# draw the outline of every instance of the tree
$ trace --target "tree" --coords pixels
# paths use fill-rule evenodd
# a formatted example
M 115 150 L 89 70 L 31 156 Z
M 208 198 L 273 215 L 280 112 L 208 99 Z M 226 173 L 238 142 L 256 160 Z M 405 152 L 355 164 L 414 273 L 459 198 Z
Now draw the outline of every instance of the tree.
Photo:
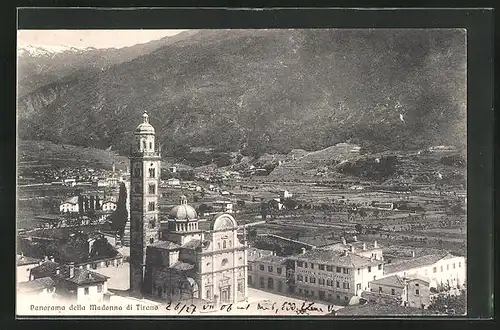
M 247 237 L 248 239 L 253 241 L 254 240 L 257 238 L 257 229 L 255 228 L 250 228 L 247 233 Z
M 441 293 L 433 297 L 429 306 L 428 309 L 434 311 L 447 314 L 456 315 L 464 315 L 466 312 L 466 291 L 462 290 L 459 295 L 454 295 L 446 293 Z

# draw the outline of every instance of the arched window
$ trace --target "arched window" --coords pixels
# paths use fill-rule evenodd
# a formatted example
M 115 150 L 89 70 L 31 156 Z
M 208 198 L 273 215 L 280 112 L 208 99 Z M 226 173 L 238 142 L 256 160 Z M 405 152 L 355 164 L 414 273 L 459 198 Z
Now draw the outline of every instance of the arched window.
M 223 240 L 223 247 L 225 250 L 226 246 L 226 240 Z
M 228 259 L 226 258 L 224 258 L 221 263 L 221 266 L 223 266 L 227 265 L 228 261 Z
M 152 146 L 152 142 L 149 142 L 149 149 L 150 149 L 154 148 Z

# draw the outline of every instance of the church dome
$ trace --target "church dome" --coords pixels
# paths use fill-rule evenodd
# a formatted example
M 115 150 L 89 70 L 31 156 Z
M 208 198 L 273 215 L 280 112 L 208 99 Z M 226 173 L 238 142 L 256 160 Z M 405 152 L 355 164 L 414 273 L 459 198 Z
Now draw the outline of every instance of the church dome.
M 185 195 L 181 196 L 181 204 L 174 207 L 172 209 L 169 213 L 169 218 L 171 219 L 182 220 L 193 220 L 197 219 L 197 213 L 193 207 L 187 204 L 187 199 Z
M 142 115 L 143 121 L 143 122 L 137 126 L 136 131 L 135 129 L 135 134 L 155 134 L 155 130 L 153 126 L 150 124 L 149 123 L 149 117 L 146 112 Z

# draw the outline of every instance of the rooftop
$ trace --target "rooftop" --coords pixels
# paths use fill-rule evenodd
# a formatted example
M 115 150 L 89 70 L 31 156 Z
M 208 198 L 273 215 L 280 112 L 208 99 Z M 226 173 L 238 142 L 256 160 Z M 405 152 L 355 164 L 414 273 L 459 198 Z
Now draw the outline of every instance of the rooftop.
M 431 265 L 442 259 L 452 255 L 446 252 L 438 254 L 433 254 L 400 261 L 395 263 L 391 263 L 385 264 L 384 269 L 384 274 L 390 274 L 421 267 Z
M 374 243 L 369 243 L 358 241 L 353 241 L 351 242 L 346 242 L 346 245 L 341 242 L 326 246 L 322 247 L 324 249 L 339 251 L 350 250 L 351 246 L 354 247 L 354 252 L 357 253 L 355 252 L 367 251 L 377 249 L 382 249 L 382 248 L 378 243 L 376 247 Z M 365 249 L 362 248 L 365 247 Z
M 179 261 L 178 261 L 169 268 L 175 269 L 180 271 L 184 271 L 193 269 L 194 267 L 194 265 L 185 262 Z
M 51 277 L 53 281 L 61 280 L 65 280 L 79 285 L 86 284 L 101 283 L 107 281 L 108 277 L 92 271 L 84 269 L 74 268 L 74 273 L 72 277 L 70 277 L 70 265 L 62 265 L 58 263 L 50 261 L 46 261 L 40 265 L 35 267 L 31 269 L 32 274 L 38 277 Z M 60 269 L 60 274 L 57 274 L 57 269 Z
M 21 282 L 17 284 L 17 288 L 18 292 L 22 292 L 23 293 L 40 291 L 46 288 L 51 288 L 55 285 L 55 281 L 50 277 L 42 277 L 44 278 L 39 278 L 31 281 Z
M 154 243 L 150 245 L 150 246 L 161 249 L 169 250 L 178 249 L 181 247 L 180 245 L 170 241 L 158 241 Z
M 29 257 L 22 255 L 17 255 L 16 258 L 16 265 L 19 266 L 35 264 L 37 264 L 40 260 L 35 258 Z
M 371 281 L 370 284 L 388 286 L 400 288 L 404 288 L 405 287 L 404 280 L 400 277 L 396 275 L 386 277 L 382 278 Z
M 360 267 L 378 264 L 382 261 L 378 260 L 373 260 L 369 258 L 350 253 L 344 254 L 343 252 L 331 250 L 319 249 L 312 249 L 303 254 L 295 255 L 291 256 L 290 259 L 304 261 L 315 261 L 321 263 L 333 264 L 337 266 L 350 267 Z
M 254 261 L 264 262 L 268 263 L 281 264 L 286 262 L 287 258 L 285 257 L 273 255 L 266 255 L 255 259 Z
M 195 249 L 201 246 L 201 240 L 199 239 L 193 239 L 191 240 L 183 245 L 182 244 L 182 248 L 189 249 Z

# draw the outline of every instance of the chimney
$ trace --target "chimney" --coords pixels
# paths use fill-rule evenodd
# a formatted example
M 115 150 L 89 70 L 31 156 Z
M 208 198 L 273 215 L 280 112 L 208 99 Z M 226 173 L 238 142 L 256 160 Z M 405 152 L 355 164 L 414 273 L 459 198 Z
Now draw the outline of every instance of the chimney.
M 345 245 L 346 245 L 346 239 L 343 237 L 341 237 L 342 244 Z
M 356 248 L 352 245 L 350 245 L 350 249 L 351 253 L 354 253 L 355 249 Z
M 353 239 L 356 243 L 357 241 L 357 236 L 353 236 Z
M 412 258 L 415 258 L 415 251 L 413 250 L 411 251 L 412 255 Z
M 343 256 L 347 256 L 348 255 L 348 251 L 346 248 L 343 253 Z
M 52 256 L 50 256 L 50 260 L 51 262 L 55 262 L 54 257 Z
M 92 273 L 89 272 L 87 275 L 87 278 L 90 279 L 92 278 Z
M 21 258 L 24 258 L 24 254 L 25 253 L 21 252 Z
M 48 261 L 48 256 L 45 256 L 44 259 L 44 261 Z
M 301 250 L 301 254 L 305 254 L 306 252 L 306 248 L 302 247 Z
M 363 250 L 366 250 L 366 243 L 363 243 Z
M 71 262 L 68 264 L 69 268 L 69 278 L 73 278 L 74 277 L 74 273 L 75 267 L 74 262 Z
M 60 275 L 60 269 L 58 266 L 56 269 L 56 275 Z
M 376 239 L 374 242 L 374 248 L 377 248 L 378 246 Z

